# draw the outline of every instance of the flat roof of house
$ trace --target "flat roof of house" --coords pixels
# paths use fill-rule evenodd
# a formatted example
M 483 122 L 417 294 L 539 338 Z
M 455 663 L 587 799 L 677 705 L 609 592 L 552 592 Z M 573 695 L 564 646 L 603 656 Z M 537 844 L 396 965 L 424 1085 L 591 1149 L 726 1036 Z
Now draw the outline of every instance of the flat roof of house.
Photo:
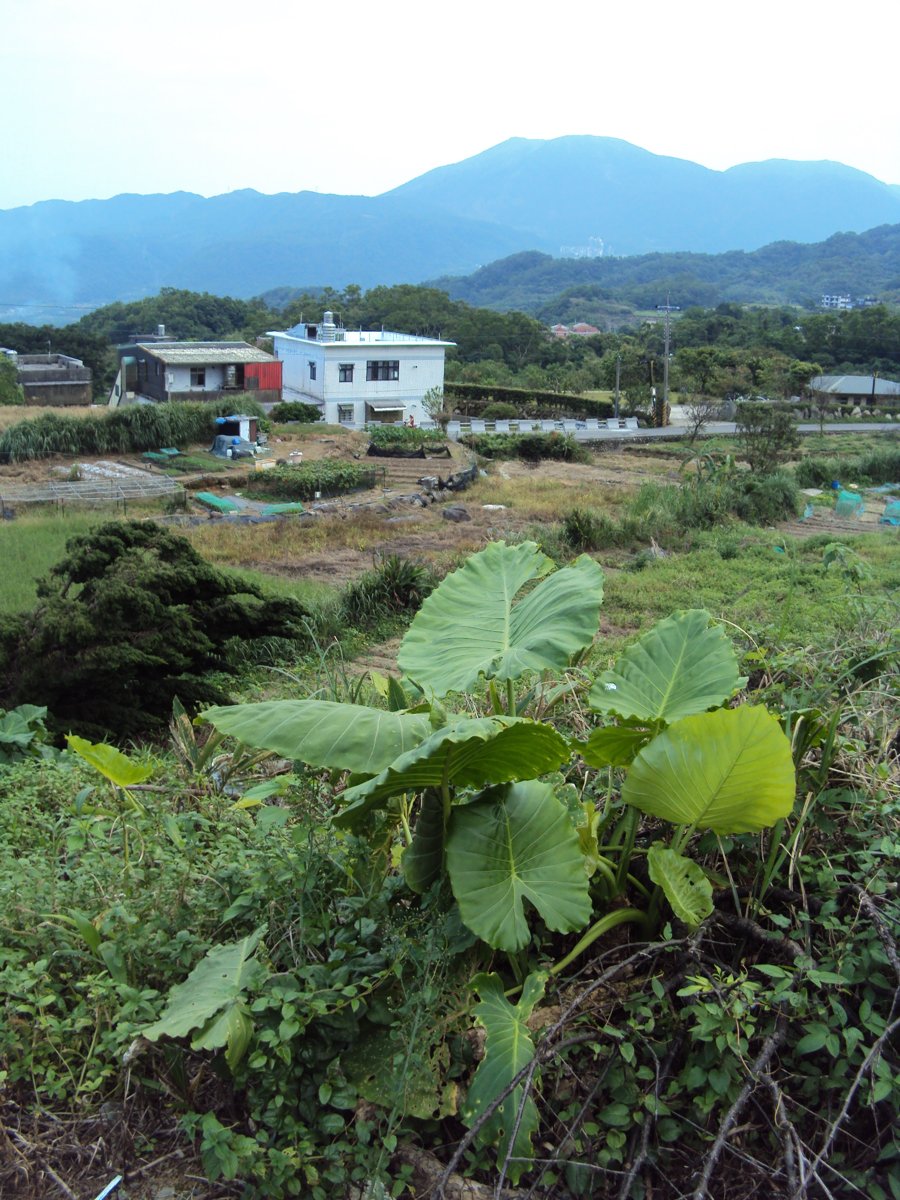
M 190 343 L 186 342 L 158 343 L 138 343 L 137 348 L 150 356 L 172 365 L 186 364 L 223 365 L 242 363 L 254 363 L 276 361 L 273 355 L 243 342 L 202 342 Z
M 822 375 L 814 377 L 810 382 L 810 387 L 815 391 L 836 395 L 875 396 L 900 396 L 900 382 L 875 377 L 871 375 Z
M 337 346 L 383 345 L 387 344 L 415 346 L 449 347 L 456 346 L 454 342 L 417 335 L 385 330 L 348 330 L 337 327 L 334 338 L 308 337 L 305 332 L 308 324 L 316 327 L 320 333 L 323 325 L 310 322 L 287 330 L 267 331 L 268 337 L 280 337 L 316 345 Z

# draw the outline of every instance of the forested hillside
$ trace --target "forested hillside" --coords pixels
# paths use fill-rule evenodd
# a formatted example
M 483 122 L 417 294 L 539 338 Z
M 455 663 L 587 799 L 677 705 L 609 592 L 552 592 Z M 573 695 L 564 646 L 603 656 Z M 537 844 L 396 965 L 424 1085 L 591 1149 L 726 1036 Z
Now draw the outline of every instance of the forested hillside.
M 276 297 L 285 307 L 272 309 L 262 297 L 251 302 L 168 288 L 152 299 L 103 307 L 65 328 L 0 325 L 0 343 L 27 352 L 43 352 L 46 346 L 82 358 L 94 373 L 95 399 L 103 401 L 114 376 L 115 345 L 164 325 L 172 339 L 255 339 L 304 319 L 319 320 L 327 308 L 347 327 L 384 328 L 441 337 L 456 343 L 447 355 L 446 380 L 577 394 L 614 386 L 618 364 L 621 384 L 637 407 L 645 401 L 650 387 L 661 380 L 664 353 L 662 321 L 656 319 L 591 336 L 558 340 L 537 318 L 518 311 L 500 312 L 454 300 L 438 289 L 403 285 L 362 290 L 352 285 L 340 292 L 330 287 L 296 295 L 287 304 L 284 290 Z M 758 392 L 775 396 L 795 396 L 818 371 L 880 374 L 900 379 L 900 311 L 882 305 L 846 312 L 804 312 L 792 307 L 745 307 L 731 303 L 712 308 L 690 307 L 672 316 L 670 385 L 676 390 L 714 394 Z
M 622 258 L 560 259 L 536 252 L 520 253 L 487 265 L 468 277 L 435 279 L 434 286 L 444 288 L 453 298 L 497 309 L 520 308 L 549 323 L 583 320 L 608 328 L 623 323 L 623 311 L 649 309 L 665 301 L 667 293 L 674 304 L 712 306 L 725 302 L 815 306 L 823 294 L 836 293 L 873 297 L 890 302 L 900 302 L 900 225 L 885 225 L 862 234 L 840 233 L 814 245 L 786 242 L 774 243 L 752 252 L 653 254 Z

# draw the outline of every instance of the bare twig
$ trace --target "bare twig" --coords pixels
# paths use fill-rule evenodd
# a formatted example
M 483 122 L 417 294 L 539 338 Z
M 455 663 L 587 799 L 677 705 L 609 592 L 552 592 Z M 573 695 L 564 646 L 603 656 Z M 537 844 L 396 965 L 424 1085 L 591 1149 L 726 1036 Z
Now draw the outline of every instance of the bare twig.
M 528 1065 L 530 1069 L 527 1073 L 512 1129 L 509 1135 L 507 1148 L 494 1192 L 494 1200 L 501 1200 L 505 1181 L 509 1165 L 512 1160 L 515 1142 L 519 1131 L 533 1083 L 534 1075 L 538 1065 L 538 1059 L 536 1054 Z
M 893 968 L 899 985 L 900 983 L 900 956 L 898 952 L 896 943 L 880 911 L 867 891 L 854 883 L 849 885 L 850 889 L 857 895 L 860 905 L 872 922 L 884 947 L 887 958 Z
M 747 1080 L 723 1119 L 712 1147 L 705 1160 L 702 1175 L 693 1195 L 693 1200 L 705 1200 L 710 1179 L 727 1141 L 728 1136 L 762 1075 L 767 1071 L 769 1062 L 786 1036 L 786 1023 L 779 1017 L 774 1032 L 766 1039 L 759 1054 L 749 1070 Z

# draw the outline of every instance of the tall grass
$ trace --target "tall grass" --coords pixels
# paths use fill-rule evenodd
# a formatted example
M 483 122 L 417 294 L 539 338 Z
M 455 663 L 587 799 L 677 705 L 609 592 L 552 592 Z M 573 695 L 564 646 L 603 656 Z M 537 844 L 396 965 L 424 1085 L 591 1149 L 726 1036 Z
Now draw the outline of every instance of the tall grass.
M 737 519 L 756 525 L 768 525 L 797 516 L 798 509 L 797 489 L 791 476 L 780 473 L 761 478 L 746 474 L 696 485 L 663 485 L 653 481 L 645 482 L 627 502 L 617 521 L 589 507 L 576 507 L 563 514 L 561 535 L 572 550 L 596 550 L 626 545 L 652 538 L 671 545 L 688 531 L 709 530 Z
M 805 487 L 829 487 L 833 481 L 852 482 L 863 485 L 872 484 L 900 483 L 900 445 L 889 446 L 870 452 L 857 455 L 843 455 L 804 458 L 796 467 L 796 475 L 799 485 Z
M 211 439 L 216 430 L 215 418 L 230 411 L 229 406 L 217 403 L 205 404 L 170 403 L 130 406 L 109 411 L 103 414 L 74 417 L 49 411 L 9 427 L 0 437 L 0 462 L 21 462 L 54 455 L 122 454 L 170 446 L 182 447 Z M 263 415 L 262 410 L 254 401 L 249 406 L 258 410 L 254 415 Z

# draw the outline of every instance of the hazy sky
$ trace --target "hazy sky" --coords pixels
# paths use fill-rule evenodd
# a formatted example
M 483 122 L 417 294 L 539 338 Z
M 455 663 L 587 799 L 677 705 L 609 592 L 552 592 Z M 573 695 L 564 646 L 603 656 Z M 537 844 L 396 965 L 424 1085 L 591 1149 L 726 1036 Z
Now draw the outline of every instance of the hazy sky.
M 441 5 L 403 0 L 333 3 L 269 0 L 234 4 L 204 0 L 0 0 L 0 96 L 4 166 L 0 174 L 0 209 L 52 198 L 78 199 L 185 190 L 211 195 L 238 189 L 378 194 L 434 167 L 468 157 L 513 136 L 548 138 L 574 133 L 609 136 L 717 169 L 767 158 L 832 159 L 859 168 L 888 183 L 900 183 L 900 106 L 893 64 L 900 10 L 888 0 L 763 0 L 741 5 L 721 0 L 628 0 L 563 4 L 458 0 Z

